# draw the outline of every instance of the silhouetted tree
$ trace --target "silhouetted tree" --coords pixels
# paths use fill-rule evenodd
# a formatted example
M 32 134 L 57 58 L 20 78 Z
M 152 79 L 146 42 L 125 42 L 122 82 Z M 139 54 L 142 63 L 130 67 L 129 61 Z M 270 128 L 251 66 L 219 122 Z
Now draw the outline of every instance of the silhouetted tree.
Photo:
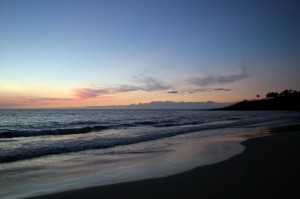
M 280 95 L 276 92 L 270 92 L 266 94 L 266 98 L 275 98 L 279 96 Z
M 300 97 L 300 91 L 293 90 L 289 89 L 287 89 L 285 90 L 280 93 L 274 92 L 270 92 L 266 94 L 266 98 L 271 98 L 286 97 Z
M 300 91 L 299 93 L 298 91 L 289 89 L 290 90 L 285 90 L 280 93 L 279 96 L 284 97 L 295 97 L 300 95 Z
M 285 97 L 289 96 L 289 95 L 291 92 L 291 90 L 285 90 L 281 92 L 280 95 L 281 97 Z

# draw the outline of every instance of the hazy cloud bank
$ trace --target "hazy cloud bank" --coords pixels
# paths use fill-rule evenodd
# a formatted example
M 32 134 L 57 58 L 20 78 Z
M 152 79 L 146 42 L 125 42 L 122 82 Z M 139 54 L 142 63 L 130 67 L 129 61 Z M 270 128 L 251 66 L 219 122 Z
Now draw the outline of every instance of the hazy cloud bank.
M 170 89 L 175 89 L 173 90 L 166 91 L 166 93 L 171 94 L 175 94 L 182 93 L 180 94 L 191 93 L 189 94 L 200 92 L 224 91 L 223 92 L 235 90 L 237 89 L 225 88 L 199 88 L 187 90 L 178 90 L 173 88 L 177 88 L 176 87 L 161 81 L 155 78 L 143 75 L 133 76 L 133 84 L 128 84 L 106 87 L 95 86 L 84 88 L 79 88 L 75 89 L 75 97 L 79 99 L 84 99 L 95 98 L 103 96 L 112 94 L 128 92 L 137 91 L 145 91 L 149 92 L 154 91 L 164 91 Z M 188 82 L 190 85 L 203 86 L 220 83 L 225 84 L 233 82 L 247 78 L 250 75 L 242 68 L 241 73 L 237 75 L 219 76 L 212 76 L 201 78 L 191 78 Z
M 104 98 L 111 97 L 115 94 L 136 91 L 144 91 L 148 92 L 157 91 L 163 91 L 169 94 L 191 94 L 201 92 L 224 92 L 236 90 L 237 89 L 219 87 L 215 88 L 207 87 L 205 89 L 205 86 L 216 84 L 226 84 L 248 78 L 250 74 L 246 72 L 242 66 L 240 74 L 234 75 L 218 75 L 220 76 L 213 75 L 205 77 L 199 78 L 192 78 L 186 81 L 191 87 L 191 89 L 180 90 L 176 89 L 177 85 L 167 83 L 160 80 L 156 78 L 143 75 L 133 76 L 132 82 L 131 84 L 127 84 L 111 86 L 99 86 L 95 85 L 87 87 L 78 88 L 74 89 L 74 97 L 68 98 L 54 98 L 32 97 L 28 97 L 20 98 L 16 99 L 13 104 L 7 103 L 2 103 L 4 107 L 23 106 L 21 105 L 27 104 L 56 103 L 72 102 L 77 101 L 86 100 L 99 97 Z M 180 78 L 178 81 L 180 82 Z

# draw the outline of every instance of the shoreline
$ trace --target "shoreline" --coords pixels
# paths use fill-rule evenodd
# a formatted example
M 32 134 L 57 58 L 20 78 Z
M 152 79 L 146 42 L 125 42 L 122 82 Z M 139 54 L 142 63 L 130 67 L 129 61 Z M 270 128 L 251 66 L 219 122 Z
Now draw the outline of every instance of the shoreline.
M 244 152 L 229 159 L 221 162 L 206 166 L 202 166 L 192 170 L 166 177 L 157 178 L 116 184 L 92 187 L 33 197 L 31 199 L 47 198 L 45 199 L 74 198 L 137 198 L 255 198 L 299 198 L 300 194 L 298 191 L 300 187 L 296 180 L 300 178 L 298 152 L 300 152 L 300 125 L 294 125 L 293 128 L 287 127 L 281 127 L 276 131 L 270 129 L 270 133 L 277 132 L 268 136 L 252 138 L 240 143 L 246 147 Z

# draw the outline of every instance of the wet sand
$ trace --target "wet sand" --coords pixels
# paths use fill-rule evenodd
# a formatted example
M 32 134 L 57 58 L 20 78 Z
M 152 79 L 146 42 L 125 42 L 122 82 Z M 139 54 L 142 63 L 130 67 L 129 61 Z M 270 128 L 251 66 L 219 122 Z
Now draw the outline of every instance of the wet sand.
M 253 138 L 241 143 L 246 147 L 244 152 L 225 161 L 215 164 L 201 167 L 179 174 L 167 177 L 103 186 L 87 188 L 46 195 L 34 198 L 58 199 L 63 198 L 70 198 L 74 199 L 85 198 L 152 198 L 160 198 L 164 199 L 169 198 L 224 198 L 228 199 L 233 198 L 239 199 L 254 198 L 277 198 L 279 199 L 300 198 L 300 132 L 299 125 L 293 128 L 285 128 L 271 129 L 270 132 L 277 132 L 269 136 Z

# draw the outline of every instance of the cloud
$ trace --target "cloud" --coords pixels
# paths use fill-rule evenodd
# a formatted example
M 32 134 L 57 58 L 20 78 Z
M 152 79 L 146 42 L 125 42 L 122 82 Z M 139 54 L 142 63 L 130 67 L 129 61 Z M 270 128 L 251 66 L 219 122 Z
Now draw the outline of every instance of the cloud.
M 201 89 L 196 89 L 185 91 L 191 94 L 193 93 L 200 92 L 211 92 L 216 91 L 214 92 L 220 91 L 224 91 L 224 92 L 236 90 L 237 89 L 225 88 L 199 88 Z
M 111 91 L 108 89 L 92 88 L 77 88 L 79 89 L 75 89 L 75 96 L 80 99 L 93 98 L 103 95 L 107 94 Z
M 235 90 L 237 89 L 224 88 L 216 88 L 212 90 L 215 91 L 230 91 Z
M 250 75 L 250 74 L 246 72 L 245 67 L 242 67 L 241 65 L 241 72 L 240 74 L 230 75 L 222 75 L 216 76 L 218 75 L 212 75 L 205 77 L 200 77 L 192 78 L 188 80 L 187 81 L 192 84 L 200 86 L 205 86 L 219 84 L 227 84 L 245 79 L 249 77 Z
M 74 94 L 77 99 L 85 99 L 101 97 L 114 94 L 121 93 L 136 91 L 145 91 L 149 92 L 154 91 L 162 91 L 167 90 L 172 88 L 171 86 L 159 80 L 152 77 L 141 75 L 137 76 L 133 76 L 133 80 L 135 83 L 134 85 L 130 84 L 132 85 L 127 84 L 107 87 L 101 87 L 94 85 L 90 87 L 84 88 L 79 88 L 75 89 L 75 94 Z M 198 89 L 179 91 L 183 94 L 186 93 L 190 93 L 190 94 L 198 92 L 227 91 L 231 91 L 235 89 L 225 88 L 200 88 Z M 180 92 L 176 90 L 170 90 L 166 93 L 173 94 L 177 94 Z M 224 80 L 224 76 L 220 76 L 218 77 L 219 81 L 230 81 L 228 80 Z M 229 79 L 228 77 L 234 78 L 234 74 L 230 76 L 225 76 Z M 244 74 L 243 70 L 241 74 Z
M 33 107 L 47 104 L 48 105 L 53 105 L 61 103 L 68 103 L 79 102 L 95 98 L 99 99 L 100 98 L 111 98 L 115 94 L 128 92 L 135 91 L 144 91 L 148 92 L 155 91 L 161 91 L 166 90 L 171 88 L 170 86 L 155 78 L 141 75 L 139 76 L 135 76 L 133 79 L 135 83 L 112 86 L 99 86 L 94 84 L 87 87 L 81 87 L 73 89 L 73 97 L 67 98 L 54 98 L 48 97 L 50 98 L 38 97 L 20 97 L 13 99 L 6 100 L 0 99 L 0 108 L 11 108 L 27 106 L 31 106 Z
M 41 102 L 45 103 L 58 102 L 62 102 L 73 101 L 77 99 L 71 98 L 49 98 L 33 97 L 20 97 L 17 99 L 23 103 L 39 103 Z
M 166 90 L 170 88 L 170 86 L 165 84 L 159 80 L 151 77 L 141 75 L 139 76 L 134 76 L 134 79 L 133 79 L 136 84 L 137 85 L 125 85 L 127 84 L 122 85 L 106 87 L 99 87 L 95 86 L 86 88 L 78 88 L 74 90 L 76 94 L 74 94 L 76 98 L 83 99 L 94 98 L 110 94 L 123 93 L 123 92 L 140 91 L 145 91 L 149 92 L 154 91 Z
M 114 92 L 127 92 L 140 90 L 141 89 L 137 86 L 127 85 L 122 85 L 117 87 L 116 87 L 111 90 Z
M 15 97 L 17 98 L 2 100 L 0 100 L 0 108 L 13 108 L 32 107 L 36 107 L 34 108 L 41 107 L 47 105 L 54 106 L 59 104 L 60 103 L 67 103 L 77 101 L 80 99 L 72 98 L 60 98 L 42 97 Z
M 170 86 L 165 84 L 159 80 L 154 78 L 142 75 L 138 76 L 134 76 L 134 79 L 139 85 L 140 83 L 139 90 L 150 91 L 166 90 L 170 88 Z
M 179 92 L 175 90 L 171 91 L 169 91 L 166 93 L 173 94 L 177 94 Z

